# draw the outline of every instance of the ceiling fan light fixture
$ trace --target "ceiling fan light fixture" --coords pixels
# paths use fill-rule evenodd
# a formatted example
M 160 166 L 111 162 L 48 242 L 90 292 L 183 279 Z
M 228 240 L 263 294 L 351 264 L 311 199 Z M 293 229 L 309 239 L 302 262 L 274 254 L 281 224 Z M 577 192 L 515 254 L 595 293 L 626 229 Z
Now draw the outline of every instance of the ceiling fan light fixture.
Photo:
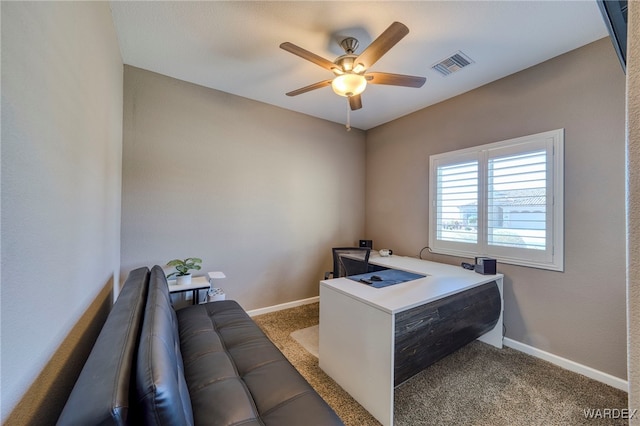
M 331 85 L 334 92 L 339 95 L 345 97 L 355 96 L 360 94 L 366 89 L 367 82 L 364 76 L 362 75 L 350 73 L 346 73 L 335 77 L 332 81 Z
M 361 73 L 365 71 L 366 70 L 365 66 L 361 63 L 359 63 L 353 67 L 353 72 L 356 73 Z

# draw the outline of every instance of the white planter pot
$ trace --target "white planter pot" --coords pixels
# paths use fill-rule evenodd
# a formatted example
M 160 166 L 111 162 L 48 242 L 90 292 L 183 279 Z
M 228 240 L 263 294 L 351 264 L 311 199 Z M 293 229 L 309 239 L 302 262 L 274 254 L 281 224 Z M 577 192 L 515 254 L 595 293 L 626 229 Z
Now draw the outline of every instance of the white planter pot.
M 186 274 L 188 275 L 181 275 L 183 276 L 178 275 L 176 278 L 176 285 L 186 285 L 191 284 L 191 280 L 192 276 L 191 274 Z

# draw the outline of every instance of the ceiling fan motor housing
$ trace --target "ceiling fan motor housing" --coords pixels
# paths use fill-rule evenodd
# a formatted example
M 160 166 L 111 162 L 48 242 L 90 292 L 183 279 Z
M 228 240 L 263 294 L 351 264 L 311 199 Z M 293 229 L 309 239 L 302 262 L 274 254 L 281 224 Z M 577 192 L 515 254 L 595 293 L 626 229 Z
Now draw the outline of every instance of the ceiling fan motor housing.
M 356 72 L 354 69 L 355 67 L 355 61 L 358 56 L 353 54 L 346 54 L 337 58 L 334 62 L 338 67 L 333 69 L 334 74 L 341 75 L 345 73 Z M 362 68 L 362 71 L 357 73 L 360 73 L 364 71 Z
M 358 40 L 352 37 L 347 37 L 340 42 L 340 46 L 344 49 L 347 54 L 354 54 L 359 45 L 359 44 Z

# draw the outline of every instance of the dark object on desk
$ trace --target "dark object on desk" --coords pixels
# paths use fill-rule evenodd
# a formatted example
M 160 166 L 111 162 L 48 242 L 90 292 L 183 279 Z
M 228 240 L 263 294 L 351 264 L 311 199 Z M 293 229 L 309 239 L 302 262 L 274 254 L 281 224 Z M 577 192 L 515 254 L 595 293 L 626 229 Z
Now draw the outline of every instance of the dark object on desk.
M 484 257 L 476 257 L 475 260 L 476 265 L 475 266 L 475 272 L 485 275 L 496 275 L 496 260 L 492 258 Z
M 405 271 L 393 269 L 386 269 L 373 272 L 347 277 L 352 280 L 365 283 L 375 288 L 381 288 L 414 280 L 425 277 L 425 275 L 412 273 Z
M 475 270 L 475 267 L 476 265 L 465 262 L 462 262 L 461 265 L 464 269 L 471 270 Z
M 372 240 L 359 240 L 359 247 L 364 248 L 368 248 L 372 249 L 373 248 L 373 244 Z
M 328 279 L 332 276 L 336 278 L 365 273 L 368 272 L 369 263 L 368 263 L 371 249 L 367 247 L 341 247 L 339 248 L 332 248 L 333 258 L 333 271 L 325 273 L 324 279 Z

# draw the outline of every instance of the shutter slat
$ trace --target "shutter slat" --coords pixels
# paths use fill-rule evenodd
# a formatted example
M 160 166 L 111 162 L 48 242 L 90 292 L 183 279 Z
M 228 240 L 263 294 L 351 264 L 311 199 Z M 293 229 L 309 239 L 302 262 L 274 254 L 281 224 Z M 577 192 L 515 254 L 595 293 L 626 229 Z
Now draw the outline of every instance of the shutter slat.
M 477 161 L 467 162 L 440 166 L 437 170 L 437 186 L 438 190 L 436 227 L 438 240 L 467 243 L 477 243 L 477 230 L 478 176 L 478 165 Z
M 488 170 L 488 244 L 493 246 L 516 247 L 542 250 L 546 250 L 546 207 L 547 203 L 546 192 L 547 183 L 546 168 L 546 150 L 489 159 Z

